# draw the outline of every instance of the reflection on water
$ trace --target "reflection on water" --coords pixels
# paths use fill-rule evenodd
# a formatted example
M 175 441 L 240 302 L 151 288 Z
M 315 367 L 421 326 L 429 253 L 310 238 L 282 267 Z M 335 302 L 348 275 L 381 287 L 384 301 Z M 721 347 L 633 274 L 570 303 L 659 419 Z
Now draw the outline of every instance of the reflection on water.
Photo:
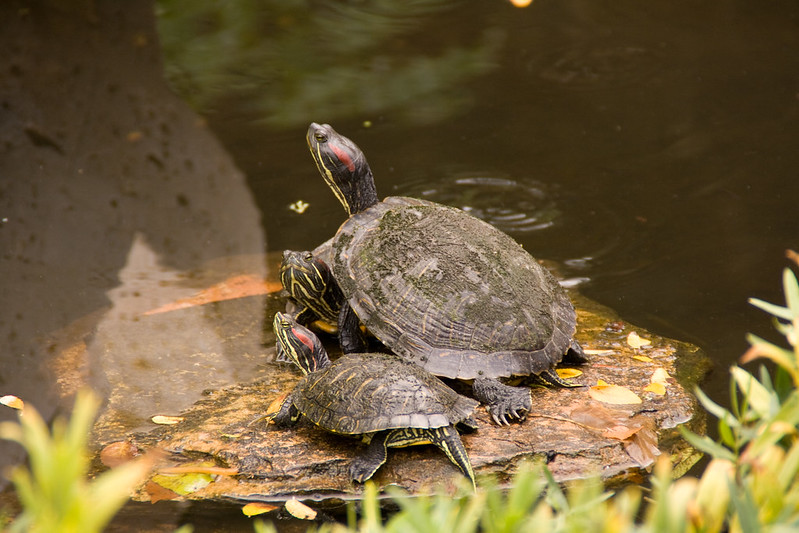
M 525 183 L 506 177 L 495 177 L 476 174 L 465 176 L 451 176 L 431 181 L 419 181 L 403 183 L 395 187 L 393 192 L 401 196 L 416 197 L 460 208 L 476 217 L 486 221 L 510 234 L 534 231 L 547 228 L 555 224 L 561 213 L 557 208 L 554 201 L 546 191 L 544 184 L 532 182 Z

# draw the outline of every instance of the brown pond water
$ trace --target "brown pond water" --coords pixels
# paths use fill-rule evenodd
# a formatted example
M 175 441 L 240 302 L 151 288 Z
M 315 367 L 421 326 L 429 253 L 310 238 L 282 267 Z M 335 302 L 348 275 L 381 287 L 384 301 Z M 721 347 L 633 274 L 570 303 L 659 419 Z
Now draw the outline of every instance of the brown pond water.
M 313 247 L 334 233 L 345 213 L 319 177 L 303 140 L 309 121 L 328 122 L 362 146 L 374 170 L 380 195 L 414 195 L 464 208 L 504 229 L 538 257 L 554 261 L 579 290 L 633 322 L 663 335 L 698 344 L 716 364 L 703 388 L 724 404 L 729 384 L 726 370 L 747 347 L 743 336 L 750 330 L 769 337 L 769 319 L 745 303 L 751 295 L 780 303 L 784 249 L 799 247 L 799 224 L 795 212 L 799 191 L 799 3 L 721 0 L 714 2 L 602 0 L 538 0 L 524 10 L 503 1 L 330 2 L 301 7 L 276 0 L 255 11 L 200 2 L 164 2 L 158 6 L 161 47 L 147 34 L 148 4 L 124 15 L 143 19 L 142 27 L 105 17 L 106 3 L 79 15 L 112 36 L 102 50 L 134 49 L 131 62 L 151 63 L 149 76 L 157 81 L 160 52 L 175 90 L 205 118 L 207 129 L 178 104 L 150 105 L 169 97 L 137 89 L 145 75 L 127 70 L 88 93 L 78 80 L 89 71 L 98 79 L 120 67 L 111 56 L 82 54 L 78 67 L 45 59 L 54 55 L 45 45 L 70 34 L 69 16 L 59 11 L 46 18 L 11 1 L 3 6 L 3 68 L 0 79 L 0 244 L 2 248 L 0 392 L 20 395 L 50 414 L 58 409 L 54 381 L 42 368 L 53 348 L 44 339 L 81 319 L 92 320 L 114 303 L 112 318 L 148 308 L 140 302 L 131 309 L 119 303 L 150 284 L 181 275 L 190 293 L 209 279 L 186 274 L 233 256 Z M 109 148 L 116 137 L 131 145 L 161 138 L 143 164 Z M 185 512 L 199 531 L 219 530 L 213 511 L 195 507 Z M 57 181 L 40 171 L 57 159 L 70 172 Z M 133 506 L 125 514 L 131 524 L 155 508 Z M 78 115 L 53 124 L 51 117 L 65 108 Z M 166 175 L 156 186 L 129 176 Z M 20 157 L 25 141 L 45 155 Z M 231 358 L 224 377 L 237 378 L 241 369 Z M 299 199 L 310 204 L 302 215 L 288 208 Z M 18 105 L 22 95 L 35 94 L 36 106 Z M 233 158 L 218 155 L 210 131 Z M 149 120 L 160 124 L 153 132 L 141 125 Z M 88 37 L 75 46 L 94 46 Z

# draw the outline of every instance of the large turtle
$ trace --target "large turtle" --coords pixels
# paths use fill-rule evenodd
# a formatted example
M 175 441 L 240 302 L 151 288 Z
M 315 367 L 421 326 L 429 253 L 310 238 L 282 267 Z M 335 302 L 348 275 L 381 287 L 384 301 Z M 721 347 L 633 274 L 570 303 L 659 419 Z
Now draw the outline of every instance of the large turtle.
M 496 423 L 523 420 L 532 407 L 529 387 L 510 387 L 496 379 L 534 375 L 565 386 L 552 369 L 565 358 L 575 363 L 587 362 L 582 349 L 574 339 L 577 315 L 567 295 L 552 275 L 514 240 L 487 223 L 454 208 L 414 198 L 390 196 L 379 202 L 372 172 L 360 148 L 328 125 L 310 124 L 306 140 L 321 175 L 350 215 L 327 246 L 331 246 L 332 271 L 345 297 L 338 320 L 340 345 L 345 353 L 364 350 L 358 321 L 390 349 L 439 376 L 473 381 L 473 394 L 487 406 Z
M 303 415 L 315 424 L 331 432 L 362 437 L 369 443 L 366 452 L 351 463 L 350 472 L 353 481 L 362 482 L 370 478 L 386 460 L 388 447 L 402 447 L 420 444 L 433 444 L 440 448 L 474 485 L 475 480 L 471 465 L 455 425 L 467 430 L 477 429 L 472 415 L 477 402 L 455 392 L 434 376 L 420 367 L 394 354 L 376 353 L 350 353 L 331 363 L 323 346 L 314 333 L 299 324 L 289 315 L 277 312 L 273 323 L 279 349 L 306 374 L 272 417 L 276 424 L 286 426 L 294 423 Z

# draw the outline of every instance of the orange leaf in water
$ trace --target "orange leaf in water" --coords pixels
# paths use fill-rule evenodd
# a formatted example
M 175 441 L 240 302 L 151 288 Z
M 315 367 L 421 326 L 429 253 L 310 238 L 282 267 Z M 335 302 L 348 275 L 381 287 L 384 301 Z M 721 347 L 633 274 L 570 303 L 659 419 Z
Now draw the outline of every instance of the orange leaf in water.
M 18 410 L 22 410 L 24 406 L 24 402 L 19 398 L 13 395 L 7 395 L 0 398 L 0 404 L 5 405 L 8 407 Z
M 242 509 L 243 514 L 249 517 L 255 516 L 269 512 L 279 508 L 276 506 L 261 502 L 252 502 L 245 505 Z
M 611 404 L 624 405 L 639 404 L 643 401 L 632 391 L 625 387 L 609 384 L 599 379 L 597 385 L 590 387 L 588 391 L 590 396 L 595 400 Z
M 283 286 L 278 282 L 271 282 L 254 275 L 246 274 L 232 277 L 220 283 L 203 290 L 192 297 L 181 299 L 149 311 L 145 312 L 144 315 L 149 315 L 167 312 L 202 305 L 209 303 L 281 291 Z

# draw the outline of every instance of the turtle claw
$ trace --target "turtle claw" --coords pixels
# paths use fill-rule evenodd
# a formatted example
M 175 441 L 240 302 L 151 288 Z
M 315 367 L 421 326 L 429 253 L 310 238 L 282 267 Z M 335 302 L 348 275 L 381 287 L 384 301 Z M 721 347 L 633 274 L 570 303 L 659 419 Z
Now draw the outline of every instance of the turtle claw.
M 506 426 L 513 422 L 521 422 L 525 420 L 532 407 L 529 387 L 514 387 L 506 385 L 493 378 L 479 378 L 474 381 L 473 390 L 476 398 L 486 405 L 492 418 L 497 425 Z

